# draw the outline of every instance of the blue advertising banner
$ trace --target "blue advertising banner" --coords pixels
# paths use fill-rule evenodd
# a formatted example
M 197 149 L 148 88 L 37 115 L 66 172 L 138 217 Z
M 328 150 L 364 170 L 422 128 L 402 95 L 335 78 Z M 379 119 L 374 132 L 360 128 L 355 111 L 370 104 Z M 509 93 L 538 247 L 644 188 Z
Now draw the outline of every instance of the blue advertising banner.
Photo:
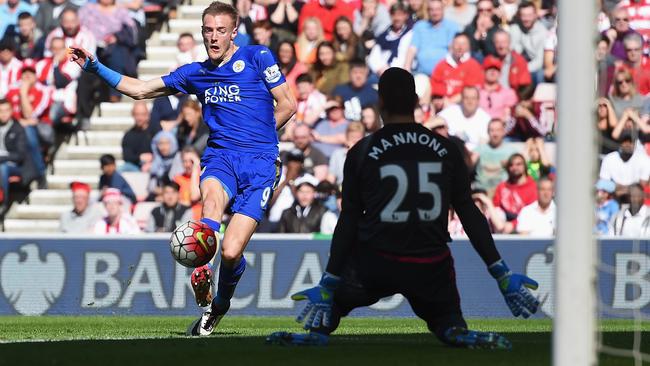
M 0 315 L 114 315 L 196 315 L 199 311 L 195 304 L 189 281 L 191 270 L 176 263 L 169 254 L 168 235 L 149 235 L 124 238 L 100 236 L 89 238 L 59 236 L 55 238 L 35 237 L 0 237 Z M 290 298 L 291 293 L 317 284 L 327 260 L 330 241 L 312 239 L 310 235 L 254 236 L 245 253 L 249 265 L 236 291 L 230 313 L 234 315 L 296 315 L 297 308 Z M 600 266 L 598 286 L 602 317 L 632 318 L 635 310 L 650 315 L 650 240 L 605 239 L 600 242 Z M 468 318 L 511 317 L 494 281 L 488 274 L 484 265 L 467 240 L 458 239 L 450 245 L 455 260 L 458 284 L 464 313 Z M 553 317 L 553 271 L 554 261 L 552 239 L 503 238 L 497 238 L 497 247 L 513 271 L 525 273 L 541 284 L 535 293 L 544 302 L 536 317 Z M 409 304 L 399 295 L 382 300 L 369 308 L 357 309 L 350 315 L 363 316 L 412 316 Z

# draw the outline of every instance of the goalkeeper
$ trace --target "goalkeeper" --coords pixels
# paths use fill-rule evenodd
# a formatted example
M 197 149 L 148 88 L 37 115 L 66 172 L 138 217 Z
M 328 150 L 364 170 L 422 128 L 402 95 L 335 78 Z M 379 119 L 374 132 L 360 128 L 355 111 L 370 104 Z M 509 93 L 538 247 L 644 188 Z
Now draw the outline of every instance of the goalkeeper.
M 414 122 L 413 111 L 418 101 L 412 75 L 401 68 L 391 68 L 382 74 L 379 83 L 379 107 L 385 127 L 358 142 L 348 153 L 344 167 L 342 211 L 332 241 L 328 265 L 319 285 L 292 295 L 293 300 L 306 300 L 306 306 L 296 320 L 304 323 L 308 333 L 275 332 L 268 337 L 268 343 L 314 345 L 325 345 L 342 318 L 355 308 L 371 305 L 382 298 L 399 293 L 405 296 L 416 315 L 425 321 L 429 329 L 440 341 L 451 346 L 494 349 L 511 347 L 510 342 L 498 333 L 469 330 L 462 314 L 452 258 L 447 242 L 451 241 L 447 228 L 449 207 L 453 205 L 473 246 L 486 265 L 488 271 L 495 279 L 513 315 L 527 318 L 537 311 L 539 303 L 528 290 L 537 288 L 537 282 L 525 276 L 512 273 L 496 249 L 485 218 L 474 204 L 470 192 L 470 181 L 459 150 L 448 140 Z

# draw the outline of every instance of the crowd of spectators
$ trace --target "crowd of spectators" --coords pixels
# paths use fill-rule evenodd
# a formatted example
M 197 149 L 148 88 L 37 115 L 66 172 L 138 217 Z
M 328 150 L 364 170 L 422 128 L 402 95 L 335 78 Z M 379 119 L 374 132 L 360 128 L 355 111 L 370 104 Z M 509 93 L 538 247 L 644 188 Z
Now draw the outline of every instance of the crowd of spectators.
M 389 67 L 402 67 L 414 73 L 419 99 L 414 120 L 455 142 L 463 154 L 473 181 L 475 203 L 484 213 L 494 233 L 517 233 L 527 235 L 553 235 L 555 228 L 555 206 L 553 200 L 555 169 L 557 34 L 557 4 L 556 0 L 239 0 L 234 2 L 241 15 L 236 44 L 263 44 L 272 50 L 298 102 L 298 113 L 280 134 L 283 164 L 282 177 L 260 231 L 279 232 L 331 232 L 347 149 L 362 137 L 382 126 L 377 108 L 376 80 Z M 19 0 L 5 0 L 0 9 L 4 35 L 0 44 L 0 99 L 6 99 L 13 108 L 12 122 L 22 127 L 19 138 L 26 140 L 29 154 L 18 161 L 5 154 L 0 159 L 0 174 L 13 175 L 16 168 L 26 164 L 35 167 L 27 180 L 44 177 L 45 164 L 52 160 L 53 130 L 86 128 L 96 102 L 120 100 L 93 77 L 69 66 L 63 50 L 70 44 L 79 44 L 97 54 L 102 62 L 124 74 L 136 76 L 138 62 L 144 55 L 141 12 L 134 3 L 111 0 L 84 1 L 56 0 L 30 3 Z M 594 105 L 600 141 L 600 180 L 594 182 L 598 205 L 595 209 L 597 233 L 621 235 L 650 233 L 649 219 L 650 141 L 650 1 L 643 0 L 602 1 L 597 22 L 598 33 L 596 86 L 599 98 Z M 145 103 L 134 103 L 132 113 L 135 125 L 123 136 L 123 164 L 108 156 L 102 157 L 102 198 L 110 187 L 118 190 L 123 197 L 121 206 L 148 201 L 161 203 L 153 218 L 140 227 L 149 231 L 167 230 L 183 216 L 200 217 L 200 193 L 197 188 L 200 156 L 209 134 L 203 122 L 199 103 L 182 94 L 156 99 L 150 111 Z M 179 35 L 174 66 L 205 59 L 205 51 L 189 32 Z M 148 179 L 145 193 L 134 193 L 120 173 L 143 173 Z M 449 213 L 451 234 L 463 234 L 453 211 Z M 121 222 L 115 217 L 105 222 Z M 7 142 L 5 150 L 16 144 Z M 105 207 L 113 198 L 103 200 Z

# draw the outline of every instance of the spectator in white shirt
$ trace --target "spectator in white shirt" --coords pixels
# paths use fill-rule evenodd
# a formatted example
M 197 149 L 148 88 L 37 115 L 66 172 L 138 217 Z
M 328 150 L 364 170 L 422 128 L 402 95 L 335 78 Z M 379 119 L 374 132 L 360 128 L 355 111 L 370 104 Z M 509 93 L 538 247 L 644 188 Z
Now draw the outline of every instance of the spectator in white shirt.
M 449 134 L 461 138 L 466 144 L 469 150 L 473 151 L 477 145 L 488 140 L 487 128 L 491 117 L 486 111 L 479 107 L 479 92 L 477 88 L 472 86 L 463 87 L 461 94 L 461 100 L 459 104 L 455 104 L 447 107 L 438 114 L 447 121 L 449 125 Z
M 599 175 L 601 179 L 610 180 L 614 181 L 617 185 L 617 196 L 619 196 L 627 190 L 626 187 L 636 183 L 647 184 L 650 177 L 650 159 L 644 151 L 640 149 L 635 149 L 635 143 L 631 134 L 626 132 L 620 138 L 620 146 L 618 151 L 611 152 L 604 157 L 601 166 Z
M 133 216 L 123 210 L 122 205 L 123 198 L 121 192 L 115 188 L 105 188 L 102 198 L 102 201 L 107 214 L 105 217 L 101 218 L 95 223 L 93 231 L 96 234 L 135 234 L 141 232 L 139 225 Z
M 541 178 L 538 182 L 538 197 L 537 201 L 522 208 L 517 219 L 517 232 L 522 235 L 541 236 L 553 236 L 555 232 L 556 222 L 556 207 L 553 200 L 554 194 L 554 184 L 549 178 Z
M 624 205 L 614 219 L 610 234 L 636 238 L 648 238 L 650 235 L 650 207 L 644 204 L 644 194 L 643 187 L 639 184 L 633 184 L 630 188 L 630 204 Z

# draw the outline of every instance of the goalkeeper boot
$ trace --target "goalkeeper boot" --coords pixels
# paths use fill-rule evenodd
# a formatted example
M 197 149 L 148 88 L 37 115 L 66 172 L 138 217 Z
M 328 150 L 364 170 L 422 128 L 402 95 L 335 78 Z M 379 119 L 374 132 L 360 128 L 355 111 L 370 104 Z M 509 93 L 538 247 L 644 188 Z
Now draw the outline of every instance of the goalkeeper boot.
M 512 346 L 509 340 L 500 334 L 493 332 L 483 332 L 471 330 L 461 327 L 451 327 L 445 331 L 444 336 L 447 343 L 453 346 L 477 349 L 505 349 L 510 350 Z
M 213 272 L 207 264 L 200 267 L 195 268 L 191 275 L 191 285 L 194 292 L 196 302 L 199 307 L 206 307 L 210 305 L 212 301 L 212 284 Z
M 305 333 L 276 332 L 275 332 L 266 337 L 266 343 L 269 344 L 287 346 L 295 345 L 304 346 L 326 346 L 328 343 L 329 336 L 315 332 Z
M 202 316 L 193 322 L 187 330 L 187 335 L 194 336 L 209 336 L 220 322 L 229 309 L 229 302 L 224 306 L 218 306 L 216 302 L 213 302 L 208 310 L 203 312 Z

